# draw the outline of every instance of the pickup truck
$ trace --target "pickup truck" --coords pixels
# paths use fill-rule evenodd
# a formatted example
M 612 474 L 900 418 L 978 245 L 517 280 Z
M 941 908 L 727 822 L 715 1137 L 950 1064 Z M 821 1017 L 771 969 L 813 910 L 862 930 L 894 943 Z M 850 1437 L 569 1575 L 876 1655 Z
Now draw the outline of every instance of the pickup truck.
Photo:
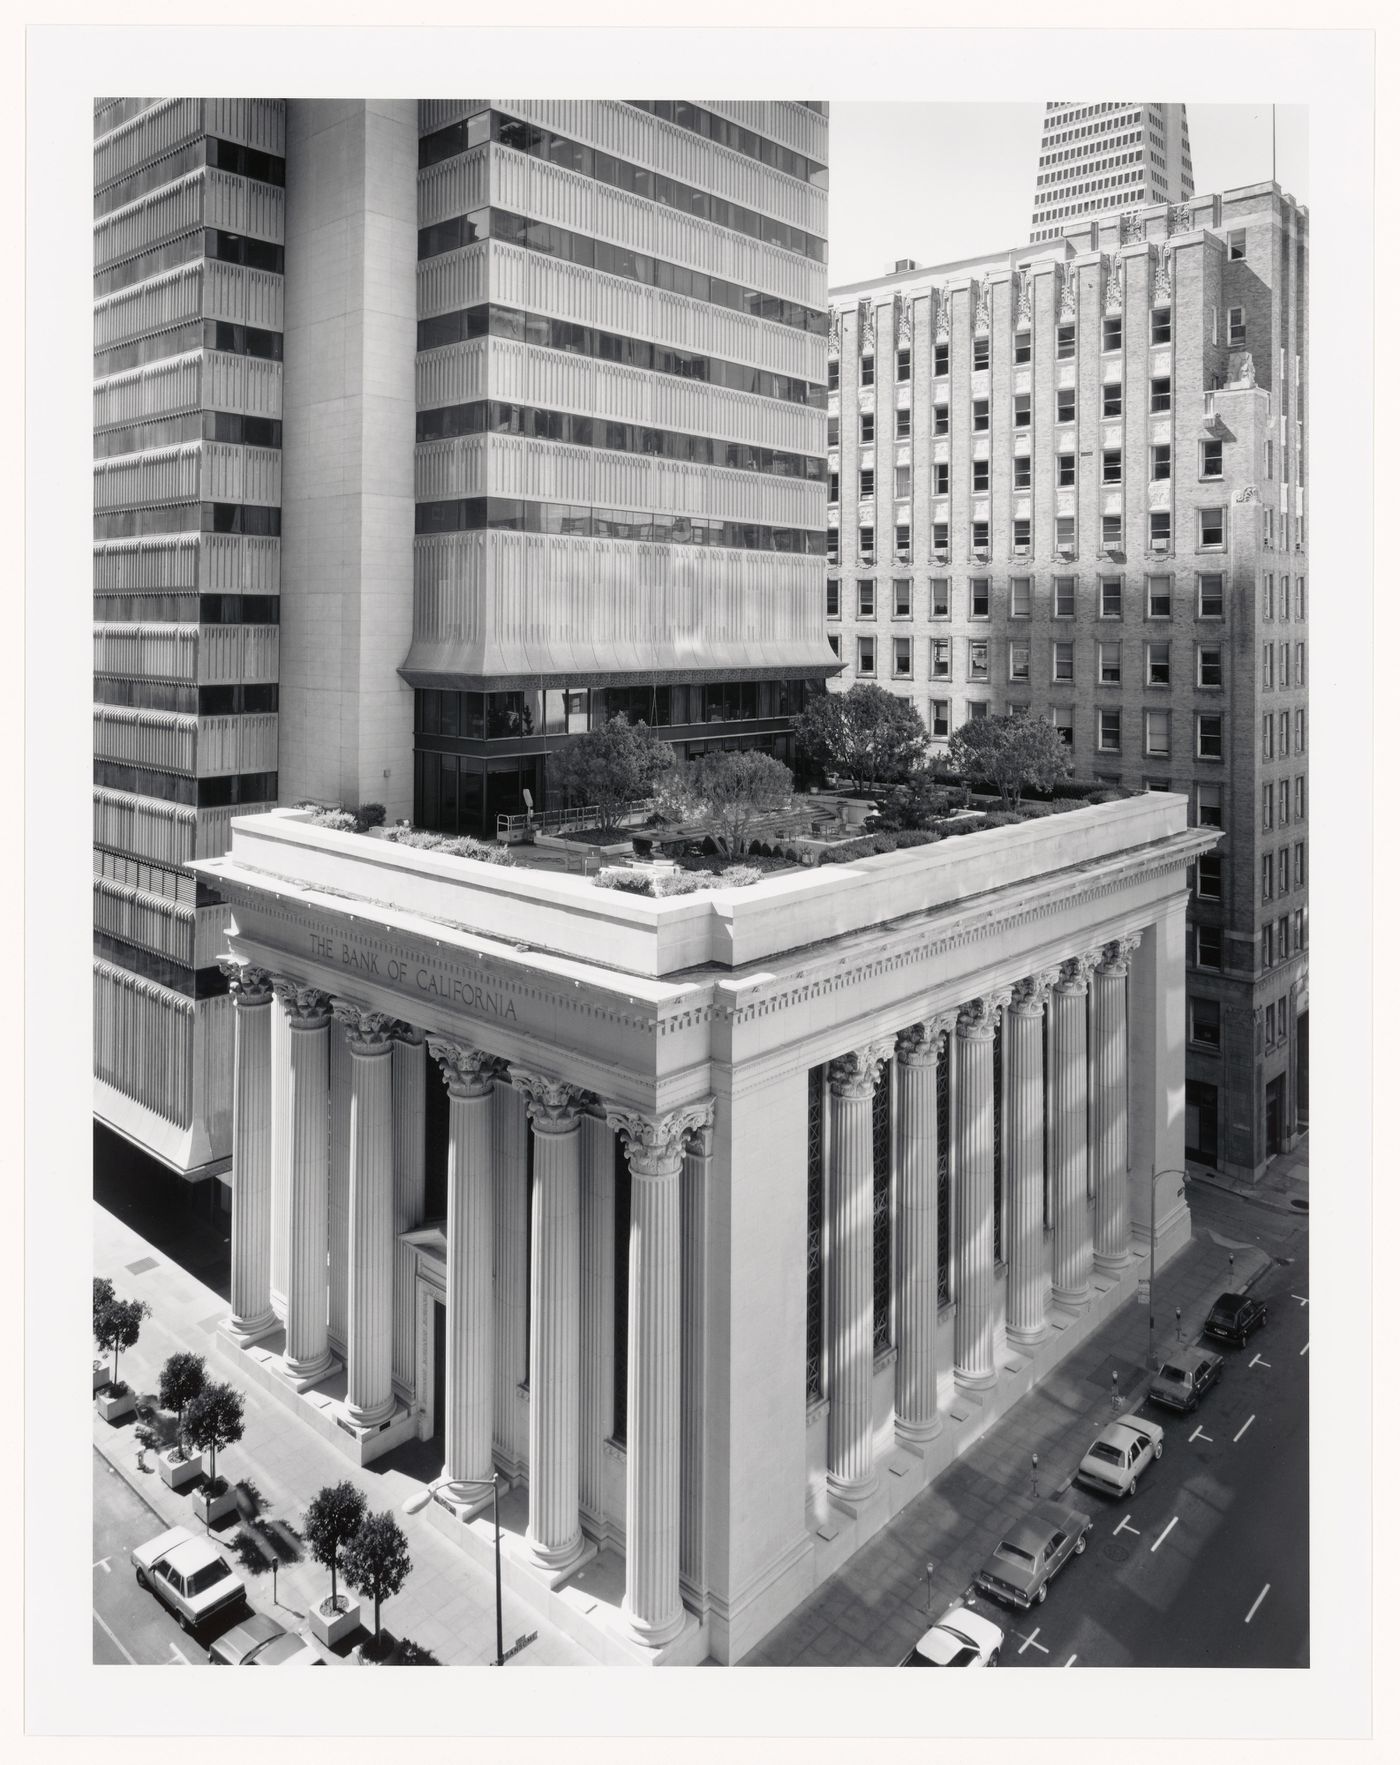
M 189 1633 L 216 1615 L 245 1603 L 245 1584 L 232 1570 L 220 1549 L 210 1540 L 199 1537 L 179 1525 L 145 1543 L 134 1547 L 130 1553 L 138 1584 L 154 1592 Z

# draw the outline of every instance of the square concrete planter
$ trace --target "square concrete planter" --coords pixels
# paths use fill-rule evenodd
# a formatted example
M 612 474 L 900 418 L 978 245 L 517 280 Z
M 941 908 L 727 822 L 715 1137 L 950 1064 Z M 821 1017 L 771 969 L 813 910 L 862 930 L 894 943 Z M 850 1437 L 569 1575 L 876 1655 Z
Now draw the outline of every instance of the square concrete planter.
M 103 1419 L 109 1423 L 114 1424 L 133 1414 L 137 1408 L 135 1393 L 128 1389 L 118 1394 L 114 1394 L 109 1391 L 99 1393 L 96 1400 L 96 1406 Z
M 329 1597 L 312 1605 L 309 1618 L 312 1633 L 325 1647 L 331 1647 L 351 1634 L 360 1626 L 360 1604 L 346 1595 L 338 1595 L 338 1609 L 329 1611 L 322 1609 L 330 1606 Z
M 203 1474 L 200 1460 L 196 1457 L 177 1457 L 173 1449 L 160 1453 L 158 1463 L 161 1479 L 168 1487 L 177 1492 L 184 1492 L 201 1479 Z
M 111 1364 L 109 1360 L 94 1359 L 92 1364 L 93 1374 L 92 1390 L 95 1393 L 111 1383 Z
M 191 1502 L 194 1512 L 208 1527 L 238 1510 L 237 1493 L 232 1485 L 226 1485 L 221 1493 L 211 1495 L 206 1487 L 202 1486 L 192 1491 Z

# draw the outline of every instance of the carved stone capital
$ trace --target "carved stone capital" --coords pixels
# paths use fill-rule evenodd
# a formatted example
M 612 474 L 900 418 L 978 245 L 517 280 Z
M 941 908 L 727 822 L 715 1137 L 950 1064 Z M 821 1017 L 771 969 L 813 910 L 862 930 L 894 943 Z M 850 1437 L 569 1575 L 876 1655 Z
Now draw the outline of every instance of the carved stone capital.
M 1107 977 L 1121 978 L 1127 975 L 1132 954 L 1140 947 L 1141 937 L 1137 934 L 1131 934 L 1123 938 L 1110 942 L 1099 951 L 1094 965 L 1099 973 Z
M 625 1154 L 634 1179 L 673 1178 L 679 1174 L 689 1140 L 696 1133 L 709 1127 L 713 1120 L 714 1098 L 708 1098 L 655 1116 L 624 1110 L 607 1110 L 607 1126 L 622 1136 Z
M 583 1109 L 591 1099 L 587 1091 L 546 1075 L 534 1074 L 512 1066 L 508 1069 L 511 1081 L 525 1096 L 528 1116 L 536 1132 L 543 1134 L 561 1134 L 570 1132 L 577 1126 Z
M 1058 968 L 1039 971 L 1016 982 L 1012 989 L 1009 1004 L 1010 1010 L 1021 1015 L 1032 1016 L 1042 1013 L 1050 990 L 1058 978 Z
M 828 1065 L 828 1083 L 834 1095 L 845 1098 L 859 1099 L 873 1096 L 882 1062 L 890 1057 L 894 1049 L 893 1039 L 885 1039 L 839 1056 Z
M 295 1029 L 314 1029 L 325 1027 L 330 1021 L 331 999 L 329 994 L 304 984 L 292 977 L 274 976 L 272 983 L 275 994 L 286 1014 L 289 1026 Z
M 459 1098 L 480 1097 L 489 1093 L 501 1064 L 495 1057 L 453 1038 L 430 1035 L 427 1039 L 428 1051 L 439 1066 L 449 1094 Z
M 994 1034 L 998 1015 L 1001 1009 L 1009 1001 L 1009 993 L 983 995 L 966 1002 L 959 1009 L 957 1019 L 957 1033 L 964 1039 L 983 1040 L 990 1039 Z
M 1083 995 L 1087 993 L 1090 964 L 1088 955 L 1079 955 L 1071 958 L 1061 964 L 1058 979 L 1055 984 L 1057 992 L 1066 995 Z
M 268 1004 L 273 996 L 273 978 L 267 970 L 238 957 L 224 956 L 219 958 L 219 966 L 228 981 L 229 989 L 238 1004 L 252 1008 Z
M 896 1051 L 901 1064 L 913 1066 L 925 1066 L 936 1065 L 942 1046 L 944 1035 L 955 1027 L 956 1017 L 954 1013 L 946 1013 L 939 1016 L 919 1021 L 900 1032 L 896 1039 Z
M 400 1020 L 396 1022 L 395 1026 L 391 1033 L 395 1040 L 414 1047 L 423 1045 L 426 1039 L 426 1032 L 419 1027 Z
M 391 1015 L 368 1008 L 353 1000 L 337 997 L 331 1001 L 332 1017 L 345 1028 L 347 1044 L 352 1054 L 363 1056 L 377 1055 L 391 1051 L 393 1034 L 397 1021 Z

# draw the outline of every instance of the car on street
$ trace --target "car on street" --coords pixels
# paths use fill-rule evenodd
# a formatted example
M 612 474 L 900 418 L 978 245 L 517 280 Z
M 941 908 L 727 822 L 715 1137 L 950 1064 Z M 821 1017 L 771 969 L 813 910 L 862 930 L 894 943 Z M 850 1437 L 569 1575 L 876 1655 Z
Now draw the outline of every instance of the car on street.
M 1072 1556 L 1083 1553 L 1092 1524 L 1090 1517 L 1062 1501 L 1047 1498 L 1012 1525 L 974 1579 L 974 1586 L 997 1600 L 1025 1609 L 1046 1599 L 1049 1582 Z
M 1205 1334 L 1216 1339 L 1244 1346 L 1250 1334 L 1267 1323 L 1267 1306 L 1246 1293 L 1224 1293 L 1217 1299 L 1205 1322 Z
M 927 1630 L 900 1663 L 900 1667 L 958 1667 L 979 1668 L 997 1666 L 1004 1635 L 1003 1630 L 989 1619 L 961 1602 L 951 1606 L 934 1626 Z
M 1078 1467 L 1077 1480 L 1093 1489 L 1121 1498 L 1135 1494 L 1138 1480 L 1152 1461 L 1162 1456 L 1164 1431 L 1161 1425 L 1136 1414 L 1110 1422 L 1101 1430 Z
M 233 1571 L 219 1547 L 211 1539 L 201 1538 L 179 1525 L 145 1543 L 132 1548 L 130 1555 L 139 1585 L 154 1592 L 189 1633 L 217 1615 L 245 1603 L 245 1585 Z
M 326 1665 L 327 1661 L 314 1644 L 301 1635 L 289 1631 L 265 1614 L 252 1611 L 212 1643 L 208 1651 L 209 1662 L 214 1665 L 287 1666 L 309 1666 Z
M 1222 1356 L 1211 1350 L 1198 1347 L 1182 1347 L 1162 1362 L 1149 1387 L 1148 1397 L 1157 1403 L 1183 1411 L 1192 1411 L 1197 1407 L 1203 1394 L 1218 1377 L 1222 1364 Z

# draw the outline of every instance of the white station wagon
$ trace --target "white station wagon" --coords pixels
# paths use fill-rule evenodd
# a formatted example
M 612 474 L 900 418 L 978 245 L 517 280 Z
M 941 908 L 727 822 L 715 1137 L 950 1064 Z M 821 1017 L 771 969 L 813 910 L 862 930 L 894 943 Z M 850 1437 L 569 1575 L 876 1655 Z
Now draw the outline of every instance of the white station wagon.
M 200 1538 L 179 1525 L 130 1551 L 138 1584 L 153 1591 L 189 1633 L 220 1612 L 244 1604 L 245 1586 L 214 1542 Z
M 1077 1480 L 1089 1487 L 1119 1498 L 1135 1494 L 1138 1480 L 1150 1462 L 1162 1456 L 1164 1431 L 1160 1424 L 1133 1414 L 1111 1422 L 1103 1428 L 1083 1458 L 1077 1472 Z

